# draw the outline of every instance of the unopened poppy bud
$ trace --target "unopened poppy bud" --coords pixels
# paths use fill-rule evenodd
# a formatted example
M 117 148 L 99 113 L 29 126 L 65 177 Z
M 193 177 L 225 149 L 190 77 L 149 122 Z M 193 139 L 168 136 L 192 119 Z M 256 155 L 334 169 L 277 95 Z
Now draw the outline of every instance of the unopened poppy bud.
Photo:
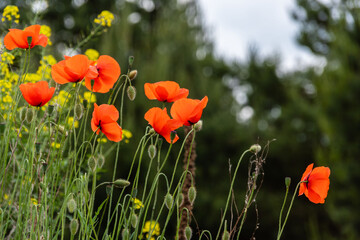
M 131 67 L 134 61 L 134 56 L 130 56 L 128 62 L 129 60 L 129 64 Z
M 168 209 L 171 209 L 173 204 L 173 196 L 169 193 L 167 193 L 164 200 L 165 204 Z
M 73 218 L 70 223 L 70 229 L 71 235 L 75 235 L 76 234 L 78 230 L 79 224 L 77 219 Z
M 82 115 L 83 117 L 83 112 L 84 112 L 82 104 L 76 104 L 74 108 L 75 117 L 77 120 L 81 119 Z
M 127 94 L 129 99 L 132 101 L 135 99 L 136 95 L 136 88 L 132 86 L 129 86 L 127 89 Z
M 136 71 L 138 70 L 134 70 L 130 71 L 129 75 L 128 75 L 130 80 L 134 80 L 136 77 L 138 72 Z
M 194 186 L 191 186 L 188 191 L 188 197 L 191 204 L 192 206 L 196 198 L 196 194 L 197 194 L 196 190 Z
M 118 179 L 114 181 L 113 184 L 118 187 L 123 188 L 124 188 L 130 185 L 130 182 L 124 179 Z
M 185 229 L 185 234 L 186 240 L 190 240 L 192 236 L 192 230 L 190 226 L 188 225 Z
M 170 134 L 171 143 L 173 143 L 174 138 L 175 140 L 176 135 L 176 131 L 171 131 Z
M 226 230 L 225 230 L 222 235 L 222 238 L 220 239 L 225 240 L 229 240 L 230 238 L 230 233 Z
M 250 151 L 256 154 L 261 151 L 261 146 L 259 144 L 255 144 L 250 147 Z
M 67 208 L 70 213 L 75 213 L 73 212 L 77 209 L 77 205 L 75 200 L 71 197 L 68 201 L 67 204 Z
M 137 228 L 136 227 L 138 221 L 138 218 L 136 214 L 132 214 L 131 219 L 131 225 L 133 228 Z
M 126 228 L 124 228 L 122 232 L 122 239 L 124 240 L 128 240 L 130 235 L 129 230 Z
M 24 120 L 26 120 L 26 114 L 27 116 L 26 112 L 27 114 L 27 108 L 23 107 L 22 109 L 21 107 L 20 114 L 20 119 L 23 123 Z
M 199 132 L 200 131 L 201 131 L 203 125 L 203 121 L 201 120 L 199 120 L 194 126 L 195 131 Z
M 286 177 L 285 180 L 286 189 L 287 188 L 289 188 L 291 182 L 291 178 L 290 177 Z
M 155 145 L 151 144 L 148 148 L 148 154 L 150 158 L 151 159 L 152 159 L 156 156 L 157 150 Z
M 26 113 L 26 120 L 28 123 L 32 123 L 30 122 L 34 119 L 35 115 L 35 110 L 33 108 L 29 108 Z
M 150 136 L 151 135 L 156 133 L 154 129 L 152 127 L 149 131 Z
M 177 198 L 177 204 L 178 206 L 182 205 L 183 201 L 183 197 L 184 198 L 182 193 L 180 193 Z
M 99 154 L 97 162 L 98 167 L 101 168 L 102 168 L 105 162 L 105 157 L 101 154 Z
M 96 169 L 97 167 L 97 160 L 96 158 L 92 156 L 92 157 L 89 158 L 88 162 L 88 166 L 93 173 Z

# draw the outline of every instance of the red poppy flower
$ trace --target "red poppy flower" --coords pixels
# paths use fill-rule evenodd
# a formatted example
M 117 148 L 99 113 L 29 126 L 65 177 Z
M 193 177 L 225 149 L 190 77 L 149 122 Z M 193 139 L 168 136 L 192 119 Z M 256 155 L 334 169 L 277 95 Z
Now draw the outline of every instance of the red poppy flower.
M 53 65 L 52 66 L 51 74 L 54 81 L 60 84 L 63 84 L 71 82 L 78 82 L 84 79 L 85 76 L 94 76 L 98 73 L 91 70 L 93 69 L 89 69 L 91 62 L 86 55 L 82 55 L 80 54 L 72 57 L 65 56 L 65 60 L 63 60 Z
M 154 129 L 157 133 L 164 137 L 168 143 L 171 143 L 171 136 L 170 138 L 171 131 L 173 131 L 178 128 L 182 126 L 182 124 L 178 121 L 174 119 L 170 119 L 169 114 L 168 116 L 166 108 L 163 109 L 156 107 L 149 109 L 146 113 L 144 117 Z M 175 142 L 180 138 L 176 135 L 173 141 L 174 144 Z
M 111 57 L 106 55 L 101 55 L 94 65 L 90 66 L 90 67 L 95 74 L 91 76 L 90 75 L 85 77 L 85 85 L 88 89 L 93 91 L 94 92 L 106 93 L 107 92 L 111 89 L 120 76 L 121 70 L 119 65 L 114 58 Z M 94 79 L 94 82 L 93 87 L 91 87 L 91 79 Z
M 151 100 L 157 99 L 158 101 L 167 102 L 173 102 L 180 99 L 185 98 L 189 95 L 189 90 L 184 88 L 180 88 L 179 84 L 175 82 L 171 81 L 160 81 L 162 82 L 157 82 L 152 84 L 150 83 L 145 83 L 144 87 L 145 93 L 146 96 Z
M 37 45 L 43 46 L 44 47 L 47 45 L 48 39 L 44 34 L 40 34 L 39 35 L 41 26 L 39 25 L 33 25 L 28 27 L 23 30 L 17 29 L 9 29 L 9 31 L 4 38 L 4 43 L 5 47 L 9 50 L 12 50 L 16 48 L 28 49 L 29 47 L 28 38 L 31 37 L 32 39 L 30 44 L 30 48 L 32 48 Z
M 206 106 L 208 101 L 208 99 L 206 95 L 202 100 L 192 99 L 184 98 L 186 99 L 181 99 L 175 102 L 172 106 L 170 111 L 171 115 L 174 119 L 176 119 L 182 123 L 183 125 L 188 126 L 192 125 L 198 122 L 200 119 L 202 115 L 203 110 Z
M 40 107 L 44 106 L 52 97 L 55 91 L 54 87 L 49 88 L 48 82 L 46 81 L 38 81 L 40 82 L 32 83 L 28 83 L 22 84 L 19 86 L 20 90 L 21 91 L 24 98 L 30 105 Z
M 301 181 L 305 181 L 307 182 L 300 183 L 299 196 L 305 193 L 305 195 L 311 202 L 316 203 L 324 203 L 328 193 L 330 181 L 329 178 L 330 173 L 330 169 L 327 167 L 317 167 L 313 169 L 313 164 L 310 164 L 306 169 L 303 175 L 302 176 Z
M 119 117 L 119 113 L 117 109 L 113 105 L 103 104 L 99 106 L 95 103 L 94 104 L 94 109 L 92 117 L 91 124 L 92 130 L 97 133 L 98 135 L 100 131 L 104 133 L 107 138 L 111 141 L 118 142 L 122 140 L 122 129 L 117 122 L 117 121 Z

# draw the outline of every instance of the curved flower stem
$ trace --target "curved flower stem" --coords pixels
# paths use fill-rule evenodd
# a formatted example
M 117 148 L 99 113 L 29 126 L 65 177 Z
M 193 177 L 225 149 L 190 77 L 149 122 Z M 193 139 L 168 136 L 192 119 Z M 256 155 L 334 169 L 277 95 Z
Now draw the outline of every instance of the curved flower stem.
M 277 237 L 277 240 L 279 240 L 282 234 L 288 218 L 290 212 L 296 195 L 298 189 L 301 183 L 305 182 L 307 181 L 300 181 L 297 185 L 294 191 L 294 193 L 291 200 L 286 216 L 283 224 L 280 230 L 280 226 L 279 224 L 279 229 Z M 285 198 L 283 206 L 285 203 L 286 198 Z M 283 210 L 282 208 L 281 213 L 282 215 L 282 210 Z M 280 221 L 279 219 L 279 223 L 280 225 Z M 281 216 L 280 214 L 280 219 L 281 217 Z
M 222 227 L 223 224 L 226 216 L 226 214 L 229 204 L 232 192 L 233 187 L 239 167 L 242 160 L 246 153 L 250 152 L 250 149 L 244 151 L 239 160 L 236 168 L 234 172 L 234 174 L 229 191 L 229 192 L 226 204 L 219 228 L 217 235 L 215 239 L 217 239 L 219 238 Z

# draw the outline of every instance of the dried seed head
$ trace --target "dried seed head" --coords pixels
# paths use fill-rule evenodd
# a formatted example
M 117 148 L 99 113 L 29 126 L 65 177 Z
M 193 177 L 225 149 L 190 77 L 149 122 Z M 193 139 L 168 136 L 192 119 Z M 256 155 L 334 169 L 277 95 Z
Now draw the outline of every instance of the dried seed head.
M 77 219 L 73 218 L 70 223 L 70 229 L 71 235 L 75 235 L 76 234 L 78 230 L 79 224 Z
M 152 159 L 156 156 L 157 150 L 155 145 L 151 144 L 148 148 L 148 154 L 150 158 L 151 159 Z
M 136 88 L 133 86 L 129 86 L 127 89 L 127 94 L 129 99 L 132 101 L 136 98 Z
M 164 203 L 165 201 L 165 206 L 169 209 L 171 209 L 173 204 L 173 196 L 169 193 L 168 192 L 165 196 Z
M 188 191 L 188 197 L 191 204 L 192 206 L 196 198 L 196 194 L 197 194 L 196 190 L 194 186 L 191 186 Z

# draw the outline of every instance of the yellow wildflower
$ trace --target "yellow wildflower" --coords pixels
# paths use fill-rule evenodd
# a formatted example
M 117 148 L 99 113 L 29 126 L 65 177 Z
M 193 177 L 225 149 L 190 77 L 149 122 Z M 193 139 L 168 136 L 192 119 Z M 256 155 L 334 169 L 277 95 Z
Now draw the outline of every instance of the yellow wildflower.
M 29 73 L 27 74 L 26 74 L 24 82 L 29 82 L 34 83 L 39 81 L 42 80 L 42 76 L 36 73 Z
M 44 34 L 48 39 L 48 45 L 52 45 L 52 42 L 50 40 L 51 32 L 51 28 L 49 26 L 45 25 L 41 25 L 40 32 L 40 34 Z
M 13 61 L 15 57 L 10 53 L 9 52 L 5 52 L 1 54 L 1 62 L 9 64 L 13 64 Z
M 105 138 L 98 138 L 97 141 L 98 142 L 106 143 L 107 141 L 107 139 Z
M 133 204 L 134 202 L 134 207 L 135 209 L 139 209 L 144 207 L 143 203 L 138 199 L 136 198 L 132 198 Z
M 18 12 L 19 12 L 19 10 L 17 6 L 13 5 L 9 5 L 4 8 L 1 21 L 4 22 L 6 21 L 4 20 L 10 21 L 14 20 L 14 22 L 18 24 L 20 16 Z
M 33 205 L 37 206 L 38 204 L 38 203 L 37 199 L 33 198 L 31 198 L 31 201 Z
M 114 19 L 114 15 L 110 12 L 106 10 L 104 10 L 98 15 L 96 19 L 94 19 L 94 23 L 99 24 L 105 27 L 111 27 L 112 22 Z
M 61 143 L 57 143 L 53 142 L 51 143 L 51 147 L 58 149 L 59 149 L 61 145 L 59 144 Z
M 145 234 L 146 239 L 149 239 L 149 235 L 151 240 L 155 240 L 156 238 L 153 236 L 159 236 L 160 234 L 160 224 L 155 221 L 147 221 L 144 226 L 142 230 L 142 234 L 138 237 L 141 239 L 143 238 L 143 234 Z
M 85 51 L 85 55 L 91 60 L 96 61 L 99 57 L 99 52 L 97 50 L 93 49 L 88 49 Z
M 89 103 L 93 103 L 96 102 L 96 97 L 92 92 L 88 92 L 88 91 L 84 93 L 84 99 L 88 101 Z
M 79 121 L 75 120 L 77 121 L 74 121 L 74 117 L 69 117 L 68 120 L 68 125 L 71 129 L 73 126 L 76 128 L 80 127 L 79 126 Z
M 125 143 L 129 143 L 129 139 L 132 137 L 132 133 L 128 130 L 124 129 L 122 129 L 122 138 L 124 139 Z

